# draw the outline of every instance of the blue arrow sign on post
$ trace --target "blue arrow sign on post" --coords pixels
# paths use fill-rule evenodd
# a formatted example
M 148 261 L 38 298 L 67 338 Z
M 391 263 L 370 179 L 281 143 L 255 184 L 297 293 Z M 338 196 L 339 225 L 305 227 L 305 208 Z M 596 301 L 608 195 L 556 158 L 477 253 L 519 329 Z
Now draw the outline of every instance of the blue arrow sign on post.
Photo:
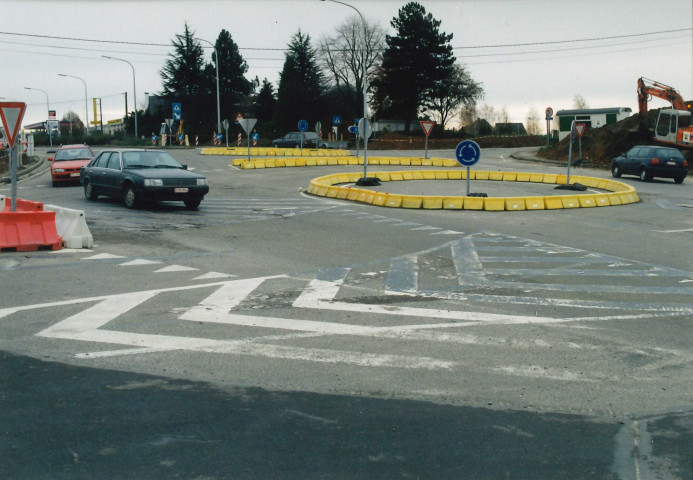
M 181 103 L 172 103 L 172 118 L 175 120 L 181 120 L 182 112 L 182 110 Z
M 305 120 L 300 120 L 298 123 L 298 127 L 299 131 L 304 132 L 308 129 L 308 122 Z

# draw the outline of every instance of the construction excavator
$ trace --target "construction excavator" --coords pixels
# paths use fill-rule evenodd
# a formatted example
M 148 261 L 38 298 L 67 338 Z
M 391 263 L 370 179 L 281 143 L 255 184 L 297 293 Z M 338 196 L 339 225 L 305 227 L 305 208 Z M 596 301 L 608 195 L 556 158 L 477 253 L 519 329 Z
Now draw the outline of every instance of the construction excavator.
M 678 91 L 672 87 L 662 83 L 642 77 L 638 79 L 637 88 L 640 120 L 646 123 L 648 108 L 648 103 L 654 96 L 669 101 L 673 108 L 660 109 L 654 131 L 654 137 L 655 141 L 675 146 L 682 149 L 693 149 L 693 125 L 692 121 L 693 101 L 684 101 Z

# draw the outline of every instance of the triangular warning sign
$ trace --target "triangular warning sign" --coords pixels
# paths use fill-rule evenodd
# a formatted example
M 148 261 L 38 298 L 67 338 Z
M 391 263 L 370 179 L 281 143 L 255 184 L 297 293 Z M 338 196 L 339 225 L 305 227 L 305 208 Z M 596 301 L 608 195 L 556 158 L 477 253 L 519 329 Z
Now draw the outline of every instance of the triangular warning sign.
M 420 121 L 421 126 L 424 131 L 425 135 L 428 136 L 432 130 L 433 126 L 435 125 L 435 121 Z
M 26 107 L 26 104 L 22 102 L 0 102 L 0 118 L 8 140 L 10 147 L 13 147 Z
M 582 137 L 586 127 L 586 124 L 582 123 L 576 123 L 575 126 L 576 133 L 577 133 L 579 137 Z

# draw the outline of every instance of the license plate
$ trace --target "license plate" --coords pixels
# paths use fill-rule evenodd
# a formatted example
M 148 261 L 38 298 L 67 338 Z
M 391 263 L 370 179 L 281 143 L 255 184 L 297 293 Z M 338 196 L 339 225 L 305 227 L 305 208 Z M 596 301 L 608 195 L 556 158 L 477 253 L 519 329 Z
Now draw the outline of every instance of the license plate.
M 70 177 L 79 177 L 80 175 L 80 173 L 78 172 L 76 173 L 72 173 L 71 172 Z
M 174 193 L 188 193 L 189 191 L 190 190 L 186 187 L 177 187 L 179 188 L 174 188 Z
M 669 162 L 668 160 L 667 165 L 676 165 L 676 162 L 670 161 Z

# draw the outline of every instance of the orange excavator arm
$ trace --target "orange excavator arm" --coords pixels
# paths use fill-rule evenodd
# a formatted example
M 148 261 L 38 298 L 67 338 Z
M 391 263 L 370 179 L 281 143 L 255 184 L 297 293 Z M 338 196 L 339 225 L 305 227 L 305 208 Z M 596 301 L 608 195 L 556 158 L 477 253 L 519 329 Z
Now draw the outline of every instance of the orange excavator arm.
M 686 110 L 690 109 L 677 90 L 670 86 L 642 77 L 637 82 L 638 103 L 640 116 L 645 117 L 647 114 L 647 104 L 650 98 L 654 96 L 669 101 L 672 105 L 675 110 Z

